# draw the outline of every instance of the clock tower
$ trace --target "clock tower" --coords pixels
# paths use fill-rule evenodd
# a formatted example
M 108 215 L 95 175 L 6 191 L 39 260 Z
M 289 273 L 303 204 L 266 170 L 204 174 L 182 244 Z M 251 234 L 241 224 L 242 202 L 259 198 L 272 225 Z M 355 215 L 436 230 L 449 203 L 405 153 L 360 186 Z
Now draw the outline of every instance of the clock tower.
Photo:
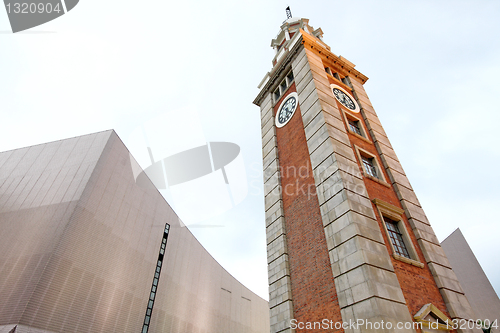
M 473 312 L 392 147 L 363 86 L 368 78 L 356 69 L 353 63 L 333 53 L 322 38 L 323 32 L 310 26 L 307 19 L 288 18 L 271 44 L 276 51 L 272 68 L 259 85 L 260 92 L 254 101 L 261 109 L 264 180 L 271 326 L 271 332 L 417 332 L 432 331 L 481 332 L 475 328 L 452 329 L 453 321 L 473 319 Z

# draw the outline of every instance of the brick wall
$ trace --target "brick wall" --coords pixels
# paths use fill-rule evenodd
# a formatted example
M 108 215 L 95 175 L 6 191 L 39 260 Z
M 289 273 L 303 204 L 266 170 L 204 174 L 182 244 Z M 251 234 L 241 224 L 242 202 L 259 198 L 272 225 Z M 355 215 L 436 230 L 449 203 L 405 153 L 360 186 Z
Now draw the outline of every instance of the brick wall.
M 299 322 L 319 322 L 324 319 L 335 321 L 341 321 L 341 317 L 323 226 L 311 165 L 301 114 L 299 108 L 287 125 L 277 130 L 278 154 L 280 162 L 281 181 L 288 251 L 289 255 L 292 292 L 294 304 L 294 318 Z M 282 98 L 295 90 L 294 83 Z M 326 330 L 307 330 L 307 332 L 322 332 Z M 275 115 L 281 100 L 275 106 L 274 111 Z
M 414 266 L 391 257 L 392 263 L 410 312 L 413 317 L 425 304 L 431 303 L 444 313 L 449 317 L 448 311 L 423 255 L 406 217 L 402 216 L 403 223 L 404 223 L 420 261 L 424 264 L 423 268 Z M 402 209 L 400 202 L 394 189 L 366 177 L 362 177 L 370 199 L 380 199 L 392 205 Z M 354 145 L 376 156 L 378 165 L 381 166 L 382 164 L 376 148 L 368 137 L 369 142 L 364 140 L 349 132 L 347 133 L 354 150 Z M 389 255 L 393 253 L 387 235 L 384 230 L 382 217 L 380 215 L 374 203 L 373 206 Z M 386 180 L 390 180 L 384 168 L 379 169 L 383 173 Z M 357 162 L 361 169 L 361 165 L 357 155 Z M 330 78 L 331 83 L 339 83 Z M 363 122 L 362 117 L 359 117 L 360 122 Z M 339 110 L 341 108 L 340 103 L 338 103 Z M 366 124 L 363 124 L 366 129 Z

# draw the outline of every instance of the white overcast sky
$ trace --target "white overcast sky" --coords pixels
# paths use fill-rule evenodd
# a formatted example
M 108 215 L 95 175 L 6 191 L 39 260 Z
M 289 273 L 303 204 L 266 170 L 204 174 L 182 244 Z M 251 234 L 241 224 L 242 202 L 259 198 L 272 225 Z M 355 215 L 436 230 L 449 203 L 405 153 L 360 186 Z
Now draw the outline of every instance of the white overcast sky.
M 132 147 L 131 134 L 142 124 L 159 119 L 167 113 L 196 110 L 206 141 L 229 141 L 240 145 L 248 178 L 249 194 L 242 203 L 206 223 L 224 227 L 191 229 L 198 239 L 227 270 L 256 293 L 267 299 L 267 274 L 263 199 L 261 185 L 261 141 L 259 108 L 251 103 L 258 93 L 257 86 L 271 66 L 273 54 L 270 43 L 285 18 L 285 6 L 290 5 L 294 16 L 308 18 L 313 28 L 323 28 L 325 41 L 335 54 L 343 56 L 357 65 L 357 69 L 370 78 L 365 87 L 415 191 L 441 241 L 459 226 L 497 292 L 500 288 L 500 224 L 498 210 L 500 203 L 500 142 L 497 132 L 500 116 L 500 2 L 494 1 L 261 1 L 248 1 L 82 0 L 71 12 L 53 21 L 23 33 L 12 34 L 6 13 L 0 9 L 0 151 L 111 129 L 115 129 L 127 146 Z M 176 131 L 166 131 L 170 139 L 154 143 L 168 145 L 199 134 L 179 126 Z

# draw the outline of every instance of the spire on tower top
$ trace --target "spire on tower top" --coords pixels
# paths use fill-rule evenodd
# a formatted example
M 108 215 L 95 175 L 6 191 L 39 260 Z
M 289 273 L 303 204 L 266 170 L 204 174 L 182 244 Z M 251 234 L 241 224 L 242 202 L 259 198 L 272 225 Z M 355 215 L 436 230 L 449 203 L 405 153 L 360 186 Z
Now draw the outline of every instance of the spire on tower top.
M 288 19 L 292 18 L 292 14 L 290 8 L 290 6 L 288 6 L 286 7 L 286 11 L 287 19 Z

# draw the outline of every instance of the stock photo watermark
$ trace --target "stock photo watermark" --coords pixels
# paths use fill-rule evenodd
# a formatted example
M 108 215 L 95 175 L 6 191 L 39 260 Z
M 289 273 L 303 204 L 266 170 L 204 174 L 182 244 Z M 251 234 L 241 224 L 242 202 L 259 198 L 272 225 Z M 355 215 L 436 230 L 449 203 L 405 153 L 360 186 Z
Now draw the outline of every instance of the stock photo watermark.
M 201 119 L 194 107 L 185 109 L 166 112 L 141 124 L 132 132 L 129 138 L 129 143 L 132 152 L 141 167 L 134 172 L 135 181 L 139 186 L 146 187 L 152 182 L 159 191 L 172 206 L 178 215 L 182 225 L 188 225 L 192 227 L 219 227 L 223 225 L 206 224 L 207 220 L 225 213 L 242 202 L 248 194 L 248 183 L 245 166 L 240 146 L 236 143 L 224 141 L 208 141 L 205 137 Z M 131 156 L 131 162 L 135 158 Z
M 477 329 L 481 329 L 487 327 L 498 328 L 497 320 L 489 321 L 458 319 L 448 320 L 445 322 L 438 320 L 428 320 L 413 322 L 395 322 L 380 320 L 382 321 L 371 321 L 363 319 L 344 321 L 336 321 L 328 319 L 323 319 L 319 321 L 304 322 L 293 319 L 290 322 L 290 329 L 312 330 L 325 329 L 323 330 L 342 329 L 347 329 L 358 330 L 362 329 L 367 330 L 385 330 L 389 329 L 406 330 L 412 330 L 428 328 L 428 329 L 435 330 Z
M 304 166 L 268 167 L 264 169 L 263 177 L 264 179 L 264 194 L 295 196 L 305 196 L 308 200 L 319 195 L 331 196 L 334 195 L 347 187 L 351 191 L 363 195 L 367 194 L 363 181 L 352 176 L 349 174 L 360 174 L 360 169 L 356 167 L 350 167 L 344 171 L 335 167 L 319 165 L 314 170 L 310 165 Z M 251 183 L 252 194 L 260 194 L 255 190 L 259 189 L 258 184 Z
M 4 0 L 5 7 L 11 26 L 12 32 L 15 33 L 33 28 L 53 20 L 65 14 L 74 8 L 78 4 L 79 0 L 40 0 L 36 1 L 28 0 Z

